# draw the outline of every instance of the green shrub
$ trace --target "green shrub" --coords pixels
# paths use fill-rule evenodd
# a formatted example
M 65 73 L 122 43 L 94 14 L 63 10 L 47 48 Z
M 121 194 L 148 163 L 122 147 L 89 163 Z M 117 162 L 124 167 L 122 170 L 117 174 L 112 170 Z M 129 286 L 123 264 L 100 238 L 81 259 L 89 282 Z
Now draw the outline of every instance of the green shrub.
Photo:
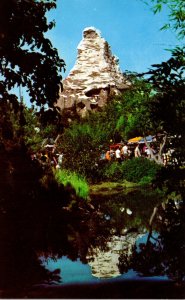
M 139 181 L 140 185 L 144 186 L 149 184 L 152 183 L 152 177 L 148 176 L 145 176 Z
M 149 160 L 149 159 L 140 157 L 142 158 L 134 158 L 130 160 L 128 160 L 122 164 L 122 174 L 123 178 L 129 181 L 134 182 L 140 182 L 144 176 L 146 181 L 146 177 L 150 178 L 152 180 L 151 181 L 156 178 L 157 172 L 161 167 L 154 162 Z
M 63 163 L 63 167 L 66 169 L 79 174 L 84 177 L 89 178 L 93 173 L 94 169 L 96 169 L 96 159 L 97 161 L 96 149 L 92 142 L 92 136 L 93 134 L 89 125 L 87 124 L 78 124 L 74 123 L 70 128 L 66 129 L 62 137 L 62 147 L 64 155 Z
M 80 176 L 74 172 L 71 172 L 67 170 L 62 169 L 61 171 L 60 169 L 55 171 L 55 178 L 58 183 L 63 185 L 66 186 L 69 184 L 73 187 L 76 193 L 76 195 L 86 200 L 89 194 L 89 187 L 85 179 Z
M 120 164 L 116 162 L 111 162 L 113 163 L 107 163 L 107 167 L 105 168 L 105 172 L 104 174 L 105 178 L 112 181 L 116 181 L 122 179 L 122 175 L 121 164 Z
M 107 166 L 105 170 L 105 178 L 109 180 L 116 181 L 126 180 L 132 182 L 136 183 L 140 183 L 143 185 L 151 183 L 156 177 L 158 171 L 161 167 L 154 162 L 149 160 L 150 159 L 142 158 L 134 158 L 121 163 L 114 162 L 108 165 Z

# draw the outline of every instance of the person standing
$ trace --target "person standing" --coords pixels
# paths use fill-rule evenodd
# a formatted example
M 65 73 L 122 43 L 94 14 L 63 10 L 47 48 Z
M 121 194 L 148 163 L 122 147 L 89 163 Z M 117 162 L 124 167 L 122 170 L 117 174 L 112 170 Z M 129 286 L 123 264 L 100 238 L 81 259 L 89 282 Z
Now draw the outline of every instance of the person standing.
M 134 156 L 136 157 L 140 157 L 141 155 L 140 149 L 139 148 L 139 144 L 137 144 L 134 151 Z
M 106 153 L 105 157 L 107 161 L 110 161 L 111 159 L 110 152 L 109 149 Z
M 126 143 L 125 143 L 121 150 L 121 153 L 123 157 L 123 159 L 127 159 L 128 155 L 128 147 Z
M 118 148 L 117 148 L 115 152 L 116 159 L 120 164 L 121 160 L 121 147 L 120 147 Z
M 64 153 L 59 153 L 58 160 L 58 165 L 61 167 L 62 166 L 63 154 Z

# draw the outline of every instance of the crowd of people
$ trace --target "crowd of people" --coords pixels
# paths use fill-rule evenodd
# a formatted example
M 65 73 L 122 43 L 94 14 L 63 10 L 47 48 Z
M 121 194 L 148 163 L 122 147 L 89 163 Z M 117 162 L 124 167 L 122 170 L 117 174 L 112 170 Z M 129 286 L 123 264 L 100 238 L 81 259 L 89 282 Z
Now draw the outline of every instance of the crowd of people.
M 150 144 L 150 148 L 144 143 L 136 143 L 132 144 L 125 142 L 126 143 L 121 143 L 115 144 L 110 146 L 109 150 L 106 151 L 101 154 L 101 160 L 111 161 L 116 161 L 121 162 L 134 157 L 145 157 L 151 160 L 153 160 L 154 156 L 158 153 L 158 150 L 155 144 Z M 165 166 L 170 160 L 170 158 L 171 152 L 168 156 L 168 152 L 163 155 L 163 162 Z
M 131 143 L 125 142 L 123 143 L 118 143 L 110 146 L 108 150 L 102 152 L 100 156 L 100 160 L 109 161 L 116 161 L 120 163 L 128 159 L 136 157 L 144 157 L 153 160 L 158 151 L 157 147 L 155 143 L 151 143 L 149 148 L 145 143 Z M 38 162 L 44 166 L 48 164 L 52 166 L 57 169 L 61 169 L 64 154 L 62 153 L 61 149 L 58 148 L 55 143 L 53 144 L 46 144 L 40 151 L 31 154 L 31 159 Z M 172 156 L 173 150 L 169 149 L 165 154 L 164 152 L 162 157 L 163 161 L 163 164 L 166 165 L 170 164 L 172 160 Z

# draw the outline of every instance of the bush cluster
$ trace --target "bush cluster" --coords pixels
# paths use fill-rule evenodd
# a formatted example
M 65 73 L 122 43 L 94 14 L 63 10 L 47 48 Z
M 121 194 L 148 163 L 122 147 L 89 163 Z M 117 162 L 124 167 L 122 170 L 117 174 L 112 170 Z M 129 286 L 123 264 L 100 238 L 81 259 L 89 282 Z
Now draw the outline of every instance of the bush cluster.
M 145 158 L 134 158 L 121 163 L 114 162 L 110 164 L 108 164 L 105 170 L 105 176 L 107 180 L 115 181 L 120 181 L 125 180 L 136 183 L 147 184 L 152 182 L 156 177 L 157 173 L 161 168 L 162 167 L 156 164 L 156 163 Z

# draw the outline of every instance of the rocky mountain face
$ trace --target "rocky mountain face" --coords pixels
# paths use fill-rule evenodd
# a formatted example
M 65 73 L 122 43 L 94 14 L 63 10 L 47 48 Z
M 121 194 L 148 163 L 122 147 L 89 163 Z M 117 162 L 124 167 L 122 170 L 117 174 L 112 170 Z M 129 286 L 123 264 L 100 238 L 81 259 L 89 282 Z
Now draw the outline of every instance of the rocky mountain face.
M 61 92 L 57 105 L 61 110 L 67 110 L 76 107 L 76 111 L 83 116 L 89 110 L 96 109 L 105 105 L 110 95 L 114 94 L 118 94 L 129 87 L 129 83 L 124 76 L 119 67 L 119 61 L 117 57 L 112 54 L 109 44 L 101 36 L 100 32 L 92 26 L 84 29 L 82 39 L 78 46 L 78 53 L 76 62 L 69 74 L 67 78 L 63 80 L 63 92 Z

